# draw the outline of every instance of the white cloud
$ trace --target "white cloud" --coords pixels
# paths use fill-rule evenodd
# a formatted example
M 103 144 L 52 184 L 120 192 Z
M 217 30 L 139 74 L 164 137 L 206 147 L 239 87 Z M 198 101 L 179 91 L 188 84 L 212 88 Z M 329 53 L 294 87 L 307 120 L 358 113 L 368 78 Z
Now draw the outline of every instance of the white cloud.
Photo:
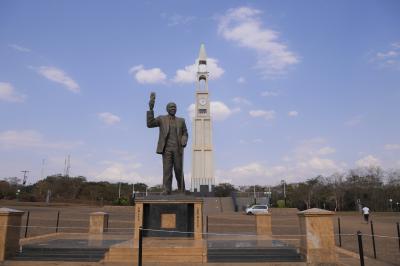
M 133 179 L 134 180 L 138 180 L 140 178 L 140 174 L 137 173 L 137 169 L 141 167 L 141 163 L 131 162 L 108 161 L 101 162 L 102 168 L 99 172 L 94 174 L 96 179 L 105 180 L 105 179 L 119 182 L 127 182 L 131 183 Z
M 279 94 L 278 92 L 274 91 L 265 91 L 261 93 L 261 96 L 265 97 L 278 96 Z
M 336 149 L 329 146 L 325 146 L 327 147 L 324 147 L 320 149 L 316 152 L 319 155 L 326 155 L 331 154 L 336 152 Z
M 80 92 L 80 88 L 78 84 L 62 70 L 55 67 L 42 66 L 38 68 L 38 73 L 48 79 L 54 82 L 58 83 L 62 85 L 69 90 L 75 93 L 79 93 Z
M 6 131 L 0 132 L 0 148 L 6 149 L 25 148 L 41 148 L 64 149 L 71 149 L 84 143 L 81 141 L 72 141 L 74 142 L 69 141 L 65 142 L 66 141 L 48 141 L 40 132 L 33 130 L 23 130 L 19 131 L 15 130 L 10 130 Z
M 4 82 L 0 82 L 0 100 L 6 101 L 9 102 L 24 102 L 26 98 L 26 95 L 18 93 L 12 85 L 12 84 Z
M 196 74 L 198 69 L 197 66 L 198 66 L 197 61 L 195 64 L 186 66 L 185 65 L 184 69 L 178 69 L 174 78 L 173 79 L 174 82 L 179 83 L 192 83 L 196 81 Z M 207 58 L 207 71 L 208 69 L 210 79 L 213 80 L 217 79 L 221 77 L 225 71 L 219 66 L 218 65 L 218 60 L 213 58 Z
M 20 52 L 31 52 L 31 50 L 29 48 L 23 47 L 19 45 L 15 44 L 9 44 L 8 46 L 13 49 Z
M 212 118 L 215 121 L 221 121 L 226 119 L 233 114 L 239 112 L 240 110 L 239 108 L 231 109 L 224 103 L 219 101 L 211 101 L 210 104 L 210 110 Z M 191 104 L 187 109 L 190 118 L 194 118 L 195 114 L 195 104 Z
M 400 144 L 387 144 L 384 146 L 385 150 L 400 150 Z
M 295 117 L 299 116 L 298 115 L 298 112 L 296 111 L 290 111 L 289 113 L 288 111 L 288 116 Z
M 120 117 L 118 117 L 118 116 L 108 112 L 103 112 L 98 114 L 98 118 L 103 122 L 108 125 L 112 125 L 117 123 L 121 121 Z
M 363 118 L 363 116 L 361 115 L 357 115 L 353 117 L 352 117 L 348 120 L 345 122 L 346 127 L 347 126 L 353 127 L 358 125 L 362 122 Z
M 309 168 L 316 170 L 319 170 L 324 171 L 328 169 L 336 170 L 338 168 L 337 167 L 334 161 L 330 159 L 315 157 L 314 157 L 304 162 L 300 162 L 299 165 L 300 167 Z
M 238 96 L 238 97 L 233 98 L 232 101 L 237 104 L 241 104 L 250 105 L 252 104 L 251 101 L 248 100 L 248 99 L 241 97 Z
M 274 176 L 283 174 L 286 169 L 286 167 L 281 165 L 271 166 L 273 167 L 268 167 L 263 164 L 259 162 L 253 162 L 248 164 L 237 167 L 235 167 L 230 171 L 235 175 L 239 175 L 243 177 L 266 176 Z
M 139 65 L 132 67 L 129 71 L 129 73 L 133 75 L 137 81 L 138 82 L 142 84 L 150 84 L 165 83 L 167 77 L 165 73 L 159 68 L 144 69 L 144 65 Z
M 185 25 L 189 24 L 195 20 L 197 18 L 193 16 L 186 16 L 178 14 L 175 14 L 169 15 L 165 13 L 164 13 L 160 15 L 162 16 L 161 17 L 167 20 L 167 26 L 173 27 L 171 26 Z
M 356 162 L 356 166 L 359 167 L 371 167 L 380 166 L 380 160 L 372 155 L 368 155 L 364 157 L 357 161 Z
M 246 79 L 243 77 L 239 77 L 237 80 L 237 82 L 242 84 L 246 82 Z
M 384 51 L 378 52 L 374 54 L 370 61 L 373 63 L 375 63 L 378 67 L 383 68 L 391 68 L 395 69 L 400 70 L 400 44 L 398 41 L 397 43 L 393 43 L 390 45 L 390 49 L 388 49 Z
M 283 156 L 282 161 L 275 164 L 257 161 L 247 163 L 234 167 L 226 171 L 219 170 L 219 175 L 223 178 L 229 178 L 232 183 L 239 184 L 266 184 L 273 185 L 283 179 L 289 182 L 296 182 L 320 175 L 328 175 L 341 170 L 345 167 L 345 163 L 340 163 L 332 159 L 326 157 L 326 156 L 335 152 L 335 149 L 329 146 L 323 146 L 327 142 L 321 138 L 316 138 L 304 141 L 303 141 L 287 155 Z
M 298 56 L 288 49 L 287 45 L 279 40 L 279 32 L 269 29 L 264 27 L 259 16 L 262 12 L 259 10 L 248 7 L 240 7 L 236 8 L 230 9 L 220 19 L 217 32 L 227 40 L 235 42 L 240 46 L 253 50 L 257 53 L 257 68 L 259 68 L 264 76 L 274 76 L 285 73 L 288 67 L 299 62 Z
M 274 110 L 252 110 L 250 111 L 249 112 L 250 116 L 255 117 L 262 117 L 266 120 L 271 120 L 275 118 L 275 114 L 276 114 Z
M 321 149 L 326 146 L 326 141 L 325 139 L 320 137 L 310 139 L 301 141 L 295 148 L 292 152 L 293 156 L 295 156 L 296 159 L 300 160 L 304 158 L 309 158 L 321 155 Z

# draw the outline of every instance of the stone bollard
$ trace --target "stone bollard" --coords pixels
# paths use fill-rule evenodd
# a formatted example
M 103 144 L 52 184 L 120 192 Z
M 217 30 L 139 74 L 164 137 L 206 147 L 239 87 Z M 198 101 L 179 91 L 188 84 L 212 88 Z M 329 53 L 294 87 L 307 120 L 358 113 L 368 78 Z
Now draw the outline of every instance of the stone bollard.
M 102 234 L 103 232 L 107 232 L 108 228 L 108 224 L 109 214 L 104 212 L 94 212 L 90 214 L 90 222 L 89 233 L 92 234 Z
M 260 214 L 255 214 L 256 218 L 256 223 L 257 235 L 271 236 L 272 235 L 271 218 L 271 213 L 258 213 Z
M 337 259 L 335 242 L 334 237 L 334 229 L 332 220 L 333 212 L 316 208 L 314 208 L 304 211 L 298 212 L 299 222 L 300 223 L 301 243 L 300 249 L 303 255 L 305 255 L 306 259 L 308 265 L 337 265 Z
M 4 260 L 13 256 L 19 251 L 19 244 L 21 224 L 21 219 L 24 212 L 22 211 L 6 208 L 0 208 L 0 261 L 4 261 Z

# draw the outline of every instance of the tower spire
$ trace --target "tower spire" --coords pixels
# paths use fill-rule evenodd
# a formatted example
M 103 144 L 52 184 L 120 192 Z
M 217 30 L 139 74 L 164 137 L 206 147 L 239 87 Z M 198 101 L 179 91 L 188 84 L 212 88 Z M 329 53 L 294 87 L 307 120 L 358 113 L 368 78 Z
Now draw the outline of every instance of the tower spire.
M 205 48 L 205 45 L 203 44 L 201 44 L 199 54 L 199 64 L 201 60 L 202 61 L 206 61 L 207 60 L 207 56 Z

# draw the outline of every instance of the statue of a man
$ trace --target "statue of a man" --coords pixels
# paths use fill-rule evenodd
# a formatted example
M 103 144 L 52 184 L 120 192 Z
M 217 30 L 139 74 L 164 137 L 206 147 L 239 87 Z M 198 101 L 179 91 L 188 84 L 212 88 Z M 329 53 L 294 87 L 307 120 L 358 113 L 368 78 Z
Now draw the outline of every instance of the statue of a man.
M 176 104 L 172 102 L 168 103 L 166 108 L 169 115 L 164 115 L 154 118 L 154 112 L 153 110 L 155 102 L 155 93 L 152 92 L 150 96 L 149 106 L 150 110 L 147 113 L 147 128 L 159 127 L 159 136 L 156 153 L 162 154 L 163 164 L 163 184 L 164 194 L 170 194 L 172 189 L 172 169 L 174 169 L 176 179 L 179 191 L 184 191 L 185 187 L 183 171 L 183 160 L 184 148 L 186 147 L 188 139 L 188 134 L 186 125 L 184 119 L 175 116 L 177 108 Z

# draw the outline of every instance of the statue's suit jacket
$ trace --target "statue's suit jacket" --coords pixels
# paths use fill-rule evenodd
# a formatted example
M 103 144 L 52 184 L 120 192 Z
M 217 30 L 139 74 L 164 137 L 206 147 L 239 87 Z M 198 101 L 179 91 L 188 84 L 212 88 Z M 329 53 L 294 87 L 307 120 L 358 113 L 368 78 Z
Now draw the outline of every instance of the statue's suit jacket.
M 169 128 L 170 115 L 164 115 L 154 118 L 154 111 L 147 111 L 147 128 L 159 127 L 159 137 L 157 147 L 157 153 L 161 155 L 164 151 L 170 127 Z M 182 155 L 183 149 L 186 145 L 188 140 L 188 134 L 187 129 L 184 118 L 175 117 L 178 140 L 181 143 L 178 143 L 178 150 Z

